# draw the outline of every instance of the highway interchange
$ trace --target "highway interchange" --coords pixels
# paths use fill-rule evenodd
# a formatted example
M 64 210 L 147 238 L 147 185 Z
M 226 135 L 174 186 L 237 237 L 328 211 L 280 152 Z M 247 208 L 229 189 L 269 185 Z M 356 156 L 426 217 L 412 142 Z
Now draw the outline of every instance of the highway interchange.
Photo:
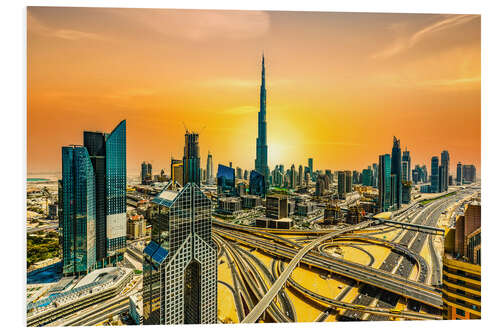
M 233 282 L 232 289 L 239 322 L 281 322 L 298 321 L 296 311 L 287 293 L 299 293 L 324 310 L 316 320 L 321 321 L 333 314 L 337 320 L 385 320 L 398 318 L 411 319 L 440 319 L 442 302 L 439 288 L 441 271 L 440 256 L 434 246 L 435 233 L 392 225 L 377 225 L 365 224 L 362 232 L 347 230 L 331 235 L 326 232 L 303 231 L 300 237 L 291 238 L 286 233 L 231 224 L 215 218 L 214 223 L 214 237 L 219 248 L 219 256 L 230 263 Z M 436 227 L 442 212 L 453 204 L 479 191 L 465 188 L 452 195 L 437 199 L 423 206 L 417 204 L 392 219 L 418 225 Z M 349 286 L 333 299 L 300 285 L 289 276 L 296 265 L 351 280 Z M 328 245 L 339 241 L 348 242 L 348 246 L 359 249 L 365 244 L 374 244 L 390 248 L 390 252 L 379 267 L 373 267 L 373 259 L 365 265 L 329 255 L 325 250 Z M 253 254 L 254 250 L 273 259 L 270 267 L 265 265 Z M 353 301 L 341 301 L 353 288 L 357 288 L 358 295 Z M 424 258 L 421 254 L 425 245 L 430 254 Z M 391 239 L 382 239 L 383 234 L 392 235 Z

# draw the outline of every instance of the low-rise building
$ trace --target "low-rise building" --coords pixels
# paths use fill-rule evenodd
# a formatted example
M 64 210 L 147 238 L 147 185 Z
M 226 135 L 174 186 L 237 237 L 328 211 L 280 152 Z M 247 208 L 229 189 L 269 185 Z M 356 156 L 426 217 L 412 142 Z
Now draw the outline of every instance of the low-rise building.
M 241 202 L 242 202 L 241 198 L 237 197 L 222 197 L 217 199 L 217 210 L 219 213 L 226 214 L 232 214 L 236 212 L 241 210 L 242 208 Z
M 127 225 L 127 238 L 130 239 L 136 239 L 146 237 L 146 222 L 143 216 L 141 215 L 133 215 L 128 218 Z
M 254 208 L 260 206 L 262 206 L 262 200 L 260 196 L 254 195 L 245 195 L 241 196 L 242 203 L 242 207 L 245 208 L 249 209 Z
M 137 293 L 132 295 L 129 297 L 129 312 L 130 316 L 137 326 L 138 325 L 142 325 L 143 323 L 143 306 L 142 295 L 141 293 Z

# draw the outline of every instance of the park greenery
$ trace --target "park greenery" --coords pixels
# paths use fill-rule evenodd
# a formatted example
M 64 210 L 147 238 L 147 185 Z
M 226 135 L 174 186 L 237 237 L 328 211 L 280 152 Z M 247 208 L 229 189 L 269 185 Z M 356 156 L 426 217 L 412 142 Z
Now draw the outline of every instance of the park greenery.
M 34 234 L 27 234 L 27 262 L 28 268 L 35 263 L 51 258 L 58 257 L 60 254 L 59 240 L 59 236 L 57 232 L 51 232 L 45 233 L 41 232 Z

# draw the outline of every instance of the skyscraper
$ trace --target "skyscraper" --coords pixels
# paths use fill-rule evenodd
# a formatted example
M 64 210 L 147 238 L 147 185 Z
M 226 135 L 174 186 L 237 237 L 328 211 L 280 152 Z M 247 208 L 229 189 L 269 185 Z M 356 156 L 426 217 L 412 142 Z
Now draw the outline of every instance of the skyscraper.
M 250 174 L 249 191 L 251 195 L 255 195 L 259 196 L 264 197 L 266 193 L 265 190 L 265 181 L 264 176 L 257 171 L 256 170 L 252 170 Z
M 379 210 L 382 212 L 390 210 L 392 205 L 391 198 L 391 157 L 389 154 L 379 155 L 378 174 L 378 186 L 379 194 L 378 198 L 379 206 Z
M 339 171 L 337 175 L 338 175 L 337 188 L 338 198 L 341 199 L 345 199 L 346 195 L 346 175 L 344 171 Z
M 396 192 L 395 193 L 395 197 L 397 208 L 398 210 L 401 206 L 402 202 L 402 186 L 401 179 L 402 181 L 401 172 L 401 152 L 400 141 L 395 136 L 393 139 L 393 145 L 391 159 L 391 173 L 396 176 L 395 185 Z
M 207 183 L 211 184 L 213 181 L 213 160 L 212 155 L 209 150 L 207 158 L 206 174 L 206 177 Z
M 184 184 L 190 183 L 194 183 L 200 187 L 200 157 L 198 139 L 198 134 L 193 132 L 191 133 L 186 130 L 185 137 L 185 141 L 183 163 L 183 180 Z
M 402 161 L 405 162 L 406 160 L 407 164 L 407 169 L 406 174 L 404 178 L 405 179 L 408 181 L 411 181 L 411 160 L 410 151 L 406 150 L 408 149 L 406 147 L 404 152 L 403 150 Z M 404 171 L 403 174 L 404 176 Z M 403 175 L 402 178 L 403 180 Z
M 292 164 L 290 171 L 290 181 L 289 185 L 292 189 L 296 188 L 297 184 L 296 185 L 297 177 L 297 173 L 295 169 L 295 166 Z
M 148 325 L 171 324 L 217 324 L 217 259 L 216 246 L 212 240 L 211 201 L 199 188 L 200 176 L 198 134 L 186 132 L 184 154 L 184 174 L 185 186 L 177 192 L 173 183 L 168 184 L 162 192 L 152 200 L 152 232 L 151 241 L 144 250 L 143 273 L 143 302 L 144 324 Z M 232 177 L 234 182 L 234 168 Z
M 78 275 L 85 274 L 95 268 L 96 264 L 96 222 L 95 177 L 92 163 L 86 148 L 82 146 L 67 146 L 62 148 L 62 176 L 61 187 L 62 211 L 60 224 L 63 232 L 62 242 L 63 258 L 63 275 Z
M 344 171 L 346 176 L 346 193 L 351 193 L 352 191 L 352 175 L 351 171 Z
M 462 178 L 463 180 L 462 171 L 462 166 L 461 162 L 458 162 L 457 166 L 456 177 L 456 185 L 462 185 Z
M 303 186 L 304 181 L 303 170 L 303 166 L 301 165 L 299 165 L 298 174 L 298 186 Z
M 101 132 L 84 131 L 84 145 L 88 152 L 93 168 L 95 176 L 96 226 L 96 258 L 98 267 L 103 267 L 121 261 L 126 248 L 126 132 L 126 121 L 122 120 L 110 134 Z M 149 173 L 151 169 L 149 164 L 147 168 Z
M 449 168 L 449 161 L 450 159 L 448 151 L 444 150 L 441 154 L 441 163 L 443 167 L 443 174 L 444 179 L 443 184 L 443 191 L 447 191 L 448 190 Z
M 263 54 L 262 59 L 261 85 L 260 92 L 260 110 L 258 114 L 258 136 L 256 142 L 256 149 L 255 170 L 266 176 L 265 177 L 267 183 L 269 177 L 268 158 L 267 135 L 266 108 L 266 99 L 265 76 L 265 69 L 264 56 Z
M 431 158 L 431 190 L 434 194 L 435 193 L 439 192 L 439 159 L 436 155 Z
M 144 250 L 143 273 L 143 312 L 145 325 L 186 324 L 217 324 L 217 260 L 216 247 L 212 239 L 211 206 L 210 199 L 203 194 L 195 182 L 188 182 L 178 193 L 168 186 L 157 196 L 152 201 L 152 232 L 151 241 Z
M 308 167 L 311 178 L 312 180 L 313 172 L 314 172 L 313 165 L 313 158 L 309 158 L 308 161 Z
M 144 160 L 141 165 L 141 184 L 146 184 L 147 177 L 148 171 L 147 164 Z

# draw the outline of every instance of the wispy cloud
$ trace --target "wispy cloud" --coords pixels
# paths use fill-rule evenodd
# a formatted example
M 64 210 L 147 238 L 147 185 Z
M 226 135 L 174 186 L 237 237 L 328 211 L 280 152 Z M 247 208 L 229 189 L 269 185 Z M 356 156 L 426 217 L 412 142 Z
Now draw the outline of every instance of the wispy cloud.
M 196 41 L 214 37 L 238 40 L 258 37 L 268 32 L 270 25 L 270 18 L 268 12 L 256 11 L 219 11 L 197 10 L 149 9 L 144 9 L 139 11 L 115 10 L 117 15 L 126 16 L 131 20 L 138 22 L 159 33 L 171 36 L 176 36 Z
M 416 83 L 420 86 L 443 87 L 474 87 L 482 81 L 480 76 L 475 77 L 456 78 L 448 79 L 443 79 L 423 81 Z
M 56 38 L 74 41 L 74 40 L 87 39 L 92 39 L 99 40 L 103 39 L 103 36 L 93 33 L 79 30 L 64 28 L 53 28 L 48 26 L 44 24 L 34 16 L 28 12 L 28 20 L 27 18 L 29 32 L 48 37 Z
M 445 15 L 444 18 L 425 27 L 413 33 L 409 36 L 397 38 L 392 44 L 380 51 L 372 54 L 371 58 L 388 58 L 404 51 L 412 48 L 424 39 L 433 34 L 440 31 L 453 28 L 469 22 L 480 17 L 477 15 Z M 393 30 L 394 26 L 391 25 L 390 29 Z

